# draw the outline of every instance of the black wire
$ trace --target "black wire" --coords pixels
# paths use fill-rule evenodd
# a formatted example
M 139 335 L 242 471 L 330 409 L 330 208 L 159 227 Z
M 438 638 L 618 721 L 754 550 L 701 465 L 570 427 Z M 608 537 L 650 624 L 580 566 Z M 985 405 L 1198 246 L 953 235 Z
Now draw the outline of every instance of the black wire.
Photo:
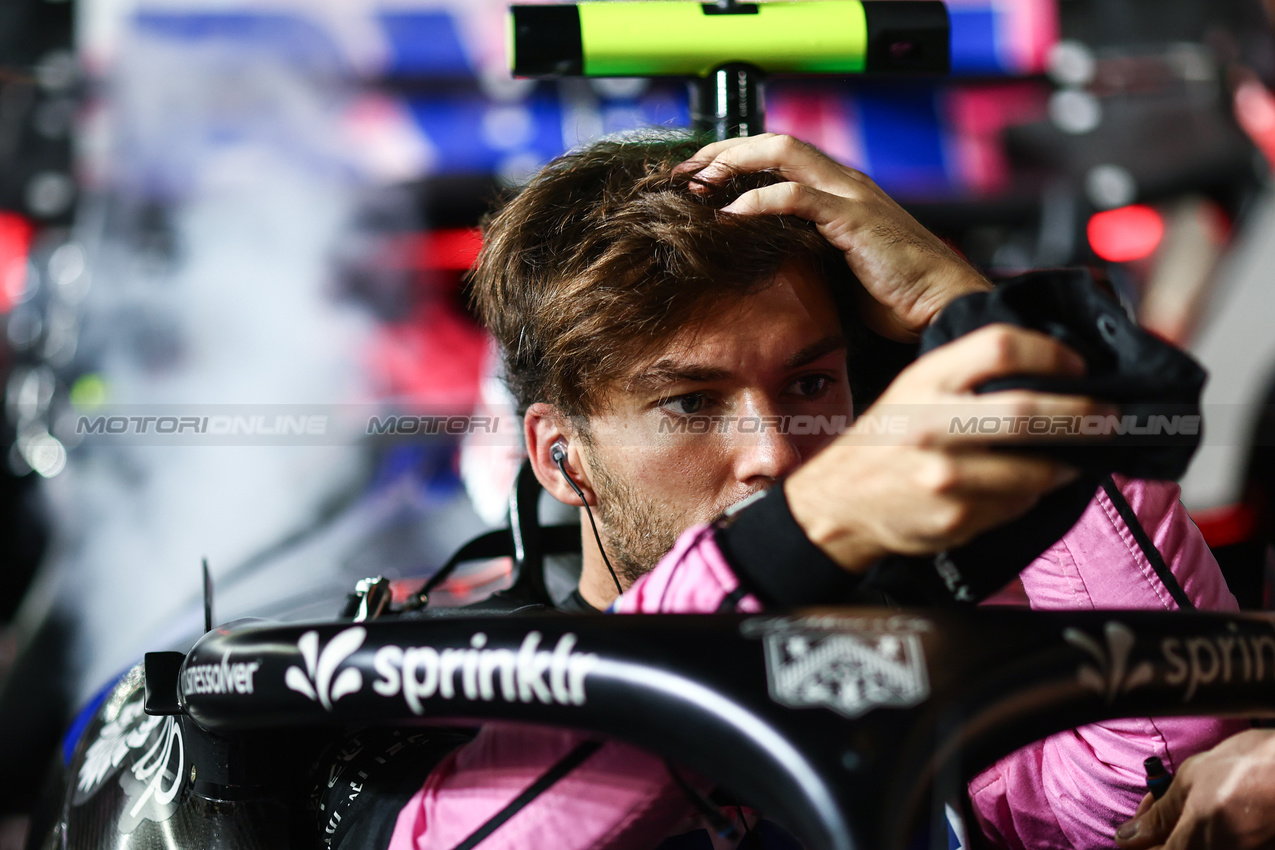
M 739 832 L 726 814 L 708 798 L 702 794 L 688 781 L 683 777 L 670 761 L 666 759 L 665 766 L 668 773 L 687 800 L 706 819 L 710 826 L 719 836 L 733 840 L 739 836 Z
M 497 829 L 551 787 L 578 767 L 604 745 L 602 741 L 584 741 L 561 759 L 515 799 L 454 848 L 454 850 L 470 850 L 480 844 Z
M 735 807 L 743 826 L 745 834 L 737 846 L 737 850 L 753 850 L 761 847 L 759 833 L 755 833 L 750 826 L 740 804 L 736 804 Z
M 580 488 L 565 469 L 565 455 L 559 455 L 555 461 L 562 475 L 572 489 L 581 500 L 585 509 L 597 543 L 599 551 L 616 586 L 618 593 L 623 594 L 623 589 L 605 551 L 595 522 L 588 504 Z

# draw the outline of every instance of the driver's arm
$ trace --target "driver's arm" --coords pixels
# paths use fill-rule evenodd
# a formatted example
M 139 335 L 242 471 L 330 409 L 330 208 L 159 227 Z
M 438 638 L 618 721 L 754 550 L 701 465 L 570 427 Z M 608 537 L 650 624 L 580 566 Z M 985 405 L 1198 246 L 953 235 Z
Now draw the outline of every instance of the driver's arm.
M 791 476 L 784 485 L 792 516 L 810 539 L 837 564 L 853 573 L 861 573 L 887 553 L 926 555 L 955 546 L 1027 512 L 1043 494 L 1072 480 L 1074 471 L 1055 461 L 994 451 L 994 445 L 1024 440 L 1027 434 L 953 434 L 949 424 L 959 411 L 989 416 L 1084 415 L 1106 412 L 1090 399 L 1017 391 L 976 396 L 975 387 L 995 377 L 1014 375 L 1074 377 L 1084 373 L 1083 358 L 1047 336 L 1019 328 L 996 326 L 976 331 L 919 359 L 896 378 L 866 417 L 908 411 L 908 433 L 894 445 L 867 445 L 855 428 Z M 842 255 L 861 288 L 855 291 L 857 317 L 872 331 L 897 340 L 916 340 L 953 299 L 990 288 L 990 283 L 862 173 L 836 162 L 808 144 L 784 135 L 763 134 L 707 145 L 679 167 L 703 183 L 715 183 L 737 172 L 772 171 L 786 180 L 746 192 L 723 210 L 729 214 L 790 215 L 808 219 Z

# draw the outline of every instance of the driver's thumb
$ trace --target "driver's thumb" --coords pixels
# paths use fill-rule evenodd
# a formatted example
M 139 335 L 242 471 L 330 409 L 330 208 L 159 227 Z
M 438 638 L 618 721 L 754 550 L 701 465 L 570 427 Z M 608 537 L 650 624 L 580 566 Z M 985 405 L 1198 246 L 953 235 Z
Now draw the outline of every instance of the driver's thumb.
M 1164 844 L 1180 818 L 1185 800 L 1187 783 L 1179 782 L 1171 785 L 1164 797 L 1156 801 L 1141 814 L 1120 826 L 1116 833 L 1116 842 L 1120 850 L 1139 850 Z

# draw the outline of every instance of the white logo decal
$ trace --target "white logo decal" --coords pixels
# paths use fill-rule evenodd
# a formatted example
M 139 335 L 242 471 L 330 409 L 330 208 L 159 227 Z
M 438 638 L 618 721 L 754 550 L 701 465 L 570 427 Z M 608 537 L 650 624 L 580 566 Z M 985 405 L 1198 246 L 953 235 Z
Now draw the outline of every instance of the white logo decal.
M 381 696 L 392 697 L 401 693 L 410 710 L 417 715 L 425 712 L 421 701 L 434 697 L 450 700 L 459 692 L 468 700 L 492 701 L 498 695 L 507 702 L 583 705 L 586 701 L 585 680 L 598 661 L 596 654 L 573 651 L 578 638 L 570 632 L 561 636 L 552 651 L 539 648 L 542 635 L 534 631 L 527 634 L 517 652 L 510 649 L 484 649 L 488 637 L 481 632 L 472 636 L 469 649 L 445 648 L 440 651 L 430 646 L 408 647 L 386 646 L 377 651 L 373 662 L 379 678 L 371 686 Z
M 193 665 L 183 670 L 183 692 L 187 694 L 250 694 L 254 692 L 254 684 L 255 674 L 261 665 L 261 661 L 232 663 L 228 660 L 231 652 L 227 649 L 220 664 Z
M 938 553 L 933 560 L 939 574 L 948 590 L 956 601 L 970 602 L 974 601 L 973 594 L 969 586 L 965 582 L 959 569 L 945 550 Z
M 909 707 L 922 702 L 930 693 L 920 632 L 928 629 L 928 622 L 909 618 L 842 620 L 827 617 L 745 623 L 744 633 L 762 635 L 770 694 L 776 702 L 793 708 L 825 707 L 852 719 L 879 707 Z
M 77 780 L 73 805 L 81 805 L 95 794 L 121 765 L 127 766 L 118 779 L 128 801 L 116 825 L 121 833 L 130 833 L 144 820 L 162 822 L 171 817 L 185 777 L 184 744 L 180 725 L 175 717 L 146 716 L 143 712 L 143 695 L 139 693 L 121 707 L 117 716 L 101 728 L 96 739 L 86 750 Z
M 1173 669 L 1165 675 L 1165 682 L 1172 686 L 1184 685 L 1183 702 L 1190 702 L 1199 686 L 1219 681 L 1223 683 L 1245 683 L 1260 682 L 1275 674 L 1275 637 L 1267 635 L 1252 636 L 1232 635 L 1218 637 L 1166 638 L 1160 643 L 1163 656 Z M 1237 631 L 1233 623 L 1230 630 Z
M 433 697 L 450 700 L 460 693 L 465 699 L 490 701 L 499 696 L 508 702 L 582 705 L 586 702 L 585 679 L 596 663 L 597 654 L 574 652 L 577 637 L 569 633 L 561 636 L 553 650 L 540 649 L 541 633 L 528 632 L 519 649 L 484 649 L 488 637 L 481 632 L 472 636 L 469 648 L 451 648 L 382 646 L 372 659 L 379 678 L 371 685 L 380 696 L 393 697 L 401 694 L 413 714 L 424 713 L 422 701 Z M 364 687 L 362 674 L 354 668 L 336 671 L 362 644 L 367 634 L 363 627 L 353 627 L 338 634 L 319 652 L 317 631 L 306 632 L 297 643 L 306 665 L 306 671 L 292 665 L 285 673 L 285 685 L 330 710 L 337 700 Z
M 1135 634 L 1124 624 L 1108 620 L 1104 629 L 1107 647 L 1103 648 L 1094 638 L 1075 628 L 1065 628 L 1063 635 L 1067 642 L 1089 654 L 1096 661 L 1097 667 L 1086 664 L 1080 666 L 1077 673 L 1079 684 L 1103 696 L 1109 704 L 1119 695 L 1151 681 L 1153 677 L 1153 669 L 1150 663 L 1144 662 L 1129 671 L 1128 658 L 1135 641 Z
M 158 716 L 148 716 L 143 713 L 143 699 L 140 694 L 133 700 L 125 703 L 114 720 L 105 724 L 101 729 L 96 740 L 88 747 L 79 773 L 77 785 L 80 799 L 85 799 L 93 794 L 101 784 L 123 761 L 129 753 L 144 746 L 154 729 L 159 725 L 163 718 Z
M 342 631 L 332 638 L 320 654 L 318 650 L 318 632 L 309 630 L 298 640 L 298 648 L 305 662 L 306 671 L 292 665 L 285 671 L 285 683 L 288 688 L 302 694 L 311 700 L 319 702 L 326 710 L 331 711 L 334 703 L 342 697 L 360 690 L 363 684 L 362 674 L 356 669 L 346 669 L 333 680 L 338 667 L 361 646 L 366 636 L 366 630 L 362 627 L 354 627 Z
M 157 807 L 165 807 L 172 803 L 180 789 L 184 775 L 184 745 L 181 730 L 174 716 L 165 716 L 163 729 L 148 751 L 138 759 L 132 767 L 132 774 L 143 787 L 127 813 L 127 819 L 138 819 L 148 802 L 152 800 Z M 177 767 L 173 770 L 166 769 L 175 753 Z M 172 775 L 168 787 L 164 788 L 164 779 Z

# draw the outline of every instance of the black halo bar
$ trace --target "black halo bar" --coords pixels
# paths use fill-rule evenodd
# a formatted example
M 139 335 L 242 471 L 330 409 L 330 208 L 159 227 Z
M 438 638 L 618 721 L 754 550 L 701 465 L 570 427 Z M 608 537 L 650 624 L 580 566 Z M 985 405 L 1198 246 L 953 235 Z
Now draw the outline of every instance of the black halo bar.
M 676 761 L 725 785 L 797 833 L 807 847 L 904 850 L 935 804 L 979 770 L 1016 747 L 1078 725 L 1110 718 L 1213 714 L 1275 716 L 1275 615 L 1128 611 L 1079 612 L 886 610 L 815 609 L 780 615 L 700 615 L 477 617 L 220 628 L 202 638 L 185 658 L 176 682 L 182 722 L 222 740 L 272 729 L 493 719 L 547 723 L 618 738 Z M 164 703 L 173 679 L 156 664 L 155 701 Z

